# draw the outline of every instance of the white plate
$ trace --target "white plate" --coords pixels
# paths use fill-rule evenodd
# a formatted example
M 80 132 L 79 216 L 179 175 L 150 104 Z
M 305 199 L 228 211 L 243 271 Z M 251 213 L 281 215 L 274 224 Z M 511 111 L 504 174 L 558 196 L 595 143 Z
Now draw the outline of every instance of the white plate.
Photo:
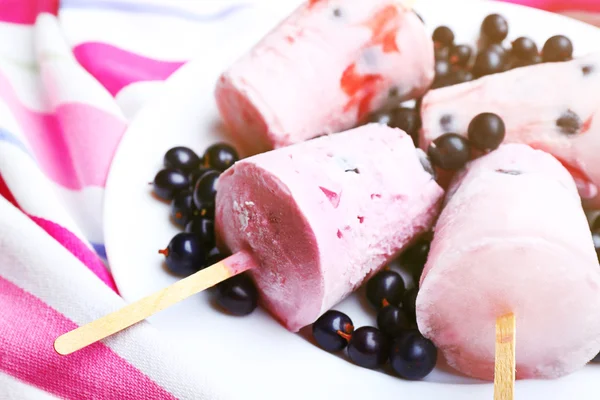
M 131 125 L 116 154 L 108 181 L 105 202 L 105 231 L 107 254 L 120 292 L 126 300 L 133 301 L 175 282 L 163 269 L 157 249 L 164 247 L 178 230 L 168 220 L 168 206 L 151 197 L 149 183 L 160 168 L 164 151 L 176 145 L 188 145 L 199 152 L 218 140 L 225 140 L 213 97 L 214 84 L 219 73 L 298 4 L 296 0 L 291 2 L 264 2 L 246 10 L 228 22 L 230 29 L 220 29 L 223 35 L 218 42 L 207 40 L 207 49 L 197 60 L 187 64 L 170 78 L 160 98 L 143 109 Z M 255 399 L 372 399 L 381 398 L 430 399 L 492 399 L 493 385 L 460 377 L 441 366 L 422 382 L 408 382 L 381 372 L 356 367 L 341 356 L 330 355 L 310 342 L 310 335 L 289 333 L 260 309 L 248 317 L 238 318 L 225 315 L 212 306 L 210 293 L 202 293 L 152 317 L 149 321 L 165 334 L 184 347 L 190 356 L 213 367 L 215 377 L 235 392 L 236 398 Z M 548 37 L 558 33 L 565 34 L 573 40 L 577 55 L 600 49 L 600 31 L 593 27 L 556 15 L 502 3 L 473 1 L 463 2 L 444 1 L 421 1 L 416 8 L 431 31 L 438 25 L 447 24 L 454 29 L 458 43 L 474 43 L 482 20 L 488 13 L 499 12 L 509 19 L 511 38 L 527 34 L 541 46 Z M 521 381 L 517 383 L 517 398 L 564 399 L 568 397 L 581 399 L 596 398 L 600 392 L 599 367 L 587 366 L 583 370 L 563 379 L 551 381 Z M 365 306 L 360 292 L 335 307 L 348 313 L 357 326 L 376 323 L 374 313 Z

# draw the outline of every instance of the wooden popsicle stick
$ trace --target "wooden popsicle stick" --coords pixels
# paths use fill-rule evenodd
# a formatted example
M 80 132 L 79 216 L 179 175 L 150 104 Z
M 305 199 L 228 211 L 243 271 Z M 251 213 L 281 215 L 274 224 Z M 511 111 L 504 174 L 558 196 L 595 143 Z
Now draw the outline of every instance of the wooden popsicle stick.
M 169 307 L 187 298 L 255 266 L 251 258 L 243 253 L 238 253 L 222 261 L 181 280 L 170 286 L 126 306 L 121 309 L 75 329 L 57 338 L 54 343 L 54 350 L 61 355 L 67 355 L 72 353 L 116 333 L 137 323 L 164 309 Z
M 497 317 L 496 324 L 495 361 L 494 388 L 494 400 L 514 400 L 514 395 L 515 372 L 516 364 L 515 353 L 516 331 L 516 321 L 513 313 Z

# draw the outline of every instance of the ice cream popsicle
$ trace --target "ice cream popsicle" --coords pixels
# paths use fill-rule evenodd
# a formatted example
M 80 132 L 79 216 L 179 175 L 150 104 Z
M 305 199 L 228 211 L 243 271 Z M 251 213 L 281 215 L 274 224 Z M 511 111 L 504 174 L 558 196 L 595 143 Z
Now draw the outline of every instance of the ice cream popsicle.
M 439 212 L 443 191 L 423 166 L 411 138 L 402 131 L 377 124 L 370 124 L 339 134 L 326 136 L 251 157 L 238 162 L 221 176 L 217 190 L 216 231 L 223 244 L 233 252 L 248 251 L 260 267 L 251 271 L 259 289 L 263 305 L 289 330 L 296 331 L 311 323 L 354 290 L 415 238 L 430 228 Z
M 411 2 L 407 0 L 309 0 L 291 14 L 225 72 L 218 81 L 215 94 L 220 114 L 242 150 L 251 154 L 296 143 L 324 134 L 339 132 L 352 128 L 370 112 L 383 106 L 387 100 L 400 101 L 420 96 L 427 90 L 434 78 L 434 64 L 433 43 L 421 20 L 406 4 Z
M 245 159 L 236 163 L 219 177 L 216 201 L 216 229 L 221 245 L 226 246 L 233 252 L 231 256 L 141 300 L 60 336 L 54 343 L 55 350 L 62 355 L 69 354 L 128 327 L 207 288 L 245 271 L 250 271 L 256 281 L 262 303 L 270 313 L 288 329 L 294 332 L 312 323 L 322 314 L 345 297 L 421 234 L 430 229 L 439 213 L 444 193 L 432 176 L 431 166 L 423 152 L 415 148 L 411 137 L 401 130 L 377 124 L 368 124 L 343 133 L 326 136 Z
M 596 116 L 600 109 L 600 51 L 568 62 L 539 64 L 485 77 L 471 82 L 431 91 L 424 97 L 422 104 L 422 128 L 419 145 L 425 150 L 430 142 L 445 133 L 450 132 L 466 135 L 468 126 L 473 117 L 484 112 L 495 113 L 503 119 L 506 126 L 506 142 L 524 143 L 552 154 L 571 172 L 586 206 L 600 206 L 600 165 L 597 161 L 597 155 L 600 151 L 600 119 Z
M 418 326 L 422 334 L 433 341 L 451 366 L 470 376 L 487 380 L 494 379 L 494 356 L 495 320 L 504 314 L 513 313 L 516 318 L 516 378 L 556 378 L 572 372 L 583 366 L 600 351 L 600 271 L 587 221 L 573 180 L 557 160 L 550 155 L 522 144 L 505 144 L 495 151 L 472 162 L 456 176 L 448 191 L 446 202 L 436 226 L 430 252 L 422 277 L 416 305 Z

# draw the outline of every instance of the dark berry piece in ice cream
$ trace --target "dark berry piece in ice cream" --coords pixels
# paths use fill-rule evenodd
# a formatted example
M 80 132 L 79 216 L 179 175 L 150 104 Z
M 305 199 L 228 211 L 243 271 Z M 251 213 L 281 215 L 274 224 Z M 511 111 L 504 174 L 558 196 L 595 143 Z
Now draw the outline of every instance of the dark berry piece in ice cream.
M 495 171 L 499 173 L 510 175 L 517 176 L 522 174 L 522 172 L 517 170 L 503 169 L 496 169 Z
M 587 76 L 594 72 L 596 68 L 595 67 L 594 65 L 588 64 L 583 66 L 582 67 L 582 72 L 584 76 Z
M 562 134 L 571 135 L 578 133 L 581 128 L 582 124 L 582 120 L 576 113 L 571 110 L 567 110 L 557 119 L 556 124 Z
M 452 130 L 452 129 L 454 118 L 451 114 L 444 114 L 440 119 L 440 125 L 443 130 L 448 131 Z

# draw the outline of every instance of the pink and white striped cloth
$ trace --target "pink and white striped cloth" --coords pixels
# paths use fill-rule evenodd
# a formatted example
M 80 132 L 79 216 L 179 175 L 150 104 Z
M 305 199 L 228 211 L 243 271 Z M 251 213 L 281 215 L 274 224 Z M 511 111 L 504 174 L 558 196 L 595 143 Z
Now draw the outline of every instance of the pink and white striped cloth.
M 226 385 L 222 385 L 208 365 L 186 359 L 183 352 L 163 340 L 155 330 L 145 323 L 67 357 L 61 357 L 53 352 L 53 341 L 58 335 L 124 305 L 106 264 L 102 224 L 102 206 L 105 181 L 113 154 L 131 119 L 146 102 L 159 92 L 162 82 L 205 47 L 203 42 L 222 40 L 225 31 L 253 5 L 252 1 L 206 0 L 200 1 L 168 0 L 0 0 L 0 399 L 212 399 L 227 398 Z M 596 1 L 509 0 L 571 15 L 600 24 L 600 4 Z

